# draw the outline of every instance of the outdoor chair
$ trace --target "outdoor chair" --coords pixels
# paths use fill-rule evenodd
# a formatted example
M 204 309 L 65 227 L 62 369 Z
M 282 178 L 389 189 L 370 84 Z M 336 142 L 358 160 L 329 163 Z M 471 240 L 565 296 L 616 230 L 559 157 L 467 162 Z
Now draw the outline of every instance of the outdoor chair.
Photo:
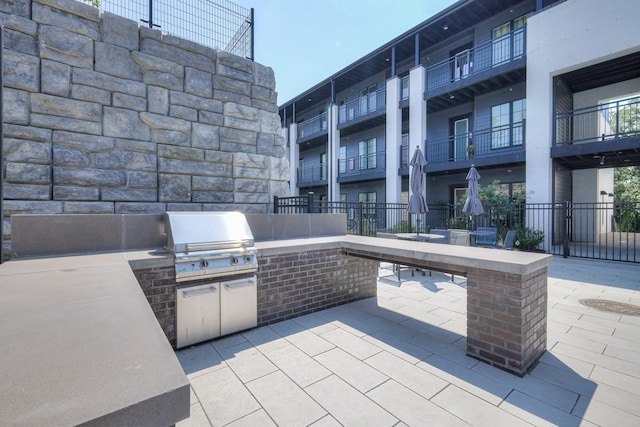
M 441 239 L 430 239 L 429 242 L 432 243 L 450 244 L 451 238 L 451 231 L 447 229 L 441 229 L 435 228 L 437 229 L 432 229 L 429 234 L 432 234 L 441 235 L 445 237 Z
M 402 269 L 401 265 L 394 263 L 392 263 L 392 272 L 397 273 L 398 283 L 399 285 L 401 282 L 401 278 L 400 274 Z M 377 237 L 382 238 L 393 239 L 397 239 L 396 235 L 391 233 L 377 232 Z M 422 270 L 411 267 L 406 267 L 411 270 L 411 275 L 413 278 L 416 270 L 421 271 L 424 276 L 425 274 L 423 270 Z
M 500 247 L 503 249 L 512 249 L 514 248 L 515 240 L 516 240 L 517 232 L 513 230 L 509 230 L 506 235 L 504 239 L 503 245 Z
M 476 232 L 480 233 L 476 236 L 475 243 L 476 246 L 487 247 L 497 247 L 497 228 L 493 227 L 478 227 Z

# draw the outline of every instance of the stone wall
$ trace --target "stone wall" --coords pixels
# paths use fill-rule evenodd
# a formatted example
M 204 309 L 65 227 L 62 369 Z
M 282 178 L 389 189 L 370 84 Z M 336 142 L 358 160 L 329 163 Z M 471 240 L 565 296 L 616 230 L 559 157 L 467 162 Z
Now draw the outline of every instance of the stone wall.
M 0 21 L 4 26 L 4 128 L 4 253 L 10 253 L 10 218 L 11 214 L 108 213 L 160 213 L 166 210 L 239 210 L 249 213 L 266 213 L 274 195 L 288 195 L 289 168 L 278 115 L 274 73 L 271 68 L 228 53 L 219 51 L 140 26 L 136 22 L 108 13 L 101 14 L 97 8 L 72 0 L 23 0 L 0 2 Z

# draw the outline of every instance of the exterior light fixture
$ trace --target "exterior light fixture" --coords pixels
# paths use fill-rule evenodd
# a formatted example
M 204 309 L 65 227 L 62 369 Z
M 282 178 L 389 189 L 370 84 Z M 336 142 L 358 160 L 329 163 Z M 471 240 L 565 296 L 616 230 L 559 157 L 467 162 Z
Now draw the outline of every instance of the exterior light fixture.
M 444 24 L 443 29 L 443 30 L 447 31 L 445 30 L 448 30 L 449 26 L 448 28 L 448 24 Z

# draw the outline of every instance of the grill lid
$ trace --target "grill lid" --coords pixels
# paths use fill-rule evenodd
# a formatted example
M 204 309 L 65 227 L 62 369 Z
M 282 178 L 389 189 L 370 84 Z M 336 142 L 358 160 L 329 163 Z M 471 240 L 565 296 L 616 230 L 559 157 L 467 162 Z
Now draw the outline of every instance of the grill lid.
M 167 235 L 167 249 L 174 253 L 189 253 L 221 249 L 250 247 L 254 246 L 254 238 L 245 216 L 239 212 L 165 212 L 165 231 Z

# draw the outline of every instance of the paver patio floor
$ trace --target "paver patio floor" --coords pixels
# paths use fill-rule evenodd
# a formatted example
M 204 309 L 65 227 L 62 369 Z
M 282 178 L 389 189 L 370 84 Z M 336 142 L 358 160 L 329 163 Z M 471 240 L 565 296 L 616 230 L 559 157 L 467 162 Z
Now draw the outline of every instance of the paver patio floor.
M 401 285 L 388 266 L 381 268 L 377 297 L 364 300 L 241 333 L 178 351 L 177 355 L 191 382 L 191 417 L 178 426 L 427 426 L 475 425 L 480 426 L 556 425 L 563 426 L 640 426 L 640 317 L 597 310 L 580 304 L 582 299 L 601 299 L 640 305 L 640 266 L 630 264 L 555 257 L 549 269 L 548 290 L 548 350 L 530 374 L 520 378 L 466 356 L 466 278 L 435 273 L 430 277 L 403 271 Z

